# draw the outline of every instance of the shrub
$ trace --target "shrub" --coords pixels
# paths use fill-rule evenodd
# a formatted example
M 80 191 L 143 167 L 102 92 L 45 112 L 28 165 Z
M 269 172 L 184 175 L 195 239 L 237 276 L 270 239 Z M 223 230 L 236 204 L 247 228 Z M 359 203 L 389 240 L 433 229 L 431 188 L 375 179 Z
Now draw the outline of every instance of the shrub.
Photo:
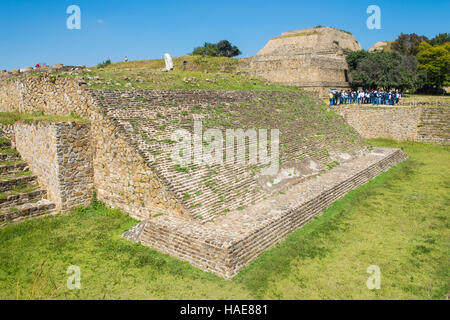
M 226 40 L 222 40 L 215 44 L 206 42 L 202 47 L 196 47 L 191 54 L 196 55 L 202 55 L 218 57 L 229 57 L 229 58 L 237 56 L 241 54 L 241 52 L 237 46 L 233 46 L 230 42 Z
M 206 41 L 203 47 L 196 47 L 193 52 L 192 54 L 195 55 L 217 56 L 219 55 L 219 51 L 216 44 L 208 43 Z
M 111 64 L 111 60 L 109 59 L 103 62 L 98 64 L 97 67 L 98 68 L 103 68 Z

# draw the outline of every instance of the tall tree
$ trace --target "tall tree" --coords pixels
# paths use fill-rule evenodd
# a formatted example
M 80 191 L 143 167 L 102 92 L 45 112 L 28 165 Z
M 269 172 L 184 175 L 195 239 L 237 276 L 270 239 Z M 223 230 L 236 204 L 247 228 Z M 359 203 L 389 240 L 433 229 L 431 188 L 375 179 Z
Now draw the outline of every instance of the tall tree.
M 217 43 L 217 47 L 219 51 L 219 56 L 228 57 L 234 57 L 240 55 L 241 53 L 237 46 L 233 46 L 230 42 L 226 40 L 223 40 Z
M 352 71 L 356 69 L 359 62 L 366 58 L 367 58 L 370 53 L 364 50 L 360 50 L 358 51 L 354 51 L 349 54 L 346 58 L 348 64 L 350 69 L 350 71 Z
M 435 91 L 446 85 L 450 85 L 450 42 L 446 42 L 442 45 L 437 45 L 433 46 L 430 44 L 425 42 L 420 45 L 417 58 L 419 63 L 419 69 L 425 73 L 425 89 L 431 89 L 431 91 Z
M 416 85 L 417 77 L 415 73 L 416 65 L 415 60 L 406 56 L 402 57 L 398 52 L 374 52 L 365 54 L 359 53 L 350 58 L 350 60 L 355 59 L 356 56 L 363 57 L 357 62 L 356 69 L 350 66 L 351 76 L 351 80 L 353 87 L 362 86 L 368 89 L 383 88 L 394 88 L 405 89 L 412 88 Z
M 195 55 L 203 55 L 212 56 L 219 57 L 217 56 L 224 57 L 234 57 L 240 55 L 241 53 L 237 46 L 233 46 L 230 42 L 226 40 L 222 40 L 216 44 L 210 43 L 205 43 L 203 47 L 196 47 L 192 54 Z
M 420 36 L 414 33 L 410 34 L 404 34 L 402 33 L 392 44 L 392 49 L 396 51 L 402 55 L 412 55 L 416 56 L 418 54 L 419 50 L 419 46 L 422 42 L 426 41 L 430 41 L 429 40 L 426 36 Z
M 206 43 L 201 47 L 197 47 L 194 49 L 192 54 L 195 55 L 217 56 L 219 55 L 219 51 L 216 44 L 204 42 Z
M 435 45 L 442 45 L 446 43 L 446 42 L 450 42 L 450 33 L 441 33 L 439 34 L 431 40 L 430 39 L 430 44 L 434 46 Z

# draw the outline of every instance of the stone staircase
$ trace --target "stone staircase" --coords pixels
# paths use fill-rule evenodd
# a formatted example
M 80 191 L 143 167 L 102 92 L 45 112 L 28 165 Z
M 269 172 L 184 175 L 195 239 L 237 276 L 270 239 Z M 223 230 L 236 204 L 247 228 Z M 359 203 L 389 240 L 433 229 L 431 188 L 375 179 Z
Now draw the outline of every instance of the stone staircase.
M 19 153 L 11 147 L 11 142 L 5 138 L 0 138 L 0 227 L 10 222 L 17 222 L 28 218 L 32 218 L 49 214 L 55 212 L 55 204 L 45 199 L 46 191 L 41 189 L 38 184 L 37 177 L 32 174 L 28 167 L 27 163 L 22 160 Z

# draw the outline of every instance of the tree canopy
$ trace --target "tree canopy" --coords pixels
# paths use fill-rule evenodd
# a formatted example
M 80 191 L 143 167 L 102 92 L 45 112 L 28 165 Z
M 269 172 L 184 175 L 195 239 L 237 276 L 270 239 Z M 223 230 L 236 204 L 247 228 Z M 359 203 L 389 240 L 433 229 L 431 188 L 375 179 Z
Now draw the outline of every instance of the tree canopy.
M 419 64 L 419 70 L 423 72 L 425 89 L 431 89 L 428 91 L 435 91 L 445 86 L 450 85 L 450 42 L 446 42 L 441 45 L 432 45 L 424 41 L 419 47 L 419 52 L 417 56 Z
M 442 92 L 442 87 L 450 85 L 450 33 L 444 33 L 439 34 L 430 40 L 425 36 L 420 36 L 414 33 L 412 34 L 401 34 L 389 47 L 390 50 L 379 51 L 371 53 L 363 50 L 354 52 L 347 56 L 347 61 L 349 66 L 351 82 L 353 86 L 362 86 L 368 88 L 375 88 L 377 87 L 388 88 L 394 87 L 404 89 L 416 89 L 421 92 L 434 93 Z
M 441 33 L 439 34 L 431 40 L 430 41 L 429 43 L 434 46 L 435 45 L 442 45 L 448 42 L 450 42 L 450 33 Z
M 237 46 L 233 46 L 228 40 L 223 40 L 215 44 L 206 42 L 203 47 L 196 47 L 191 54 L 196 55 L 203 55 L 219 57 L 234 57 L 240 55 L 241 53 Z
M 370 53 L 363 50 L 350 53 L 347 59 L 350 69 L 351 82 L 354 87 L 358 86 L 362 86 L 369 89 L 378 88 L 393 88 L 406 89 L 415 87 L 418 81 L 417 72 L 417 63 L 406 56 L 402 57 L 398 52 L 376 52 Z
M 402 33 L 392 44 L 392 49 L 396 51 L 402 55 L 412 55 L 416 56 L 418 54 L 419 50 L 419 46 L 422 42 L 426 41 L 430 41 L 429 40 L 426 36 L 420 36 L 414 33 L 410 34 L 404 34 Z

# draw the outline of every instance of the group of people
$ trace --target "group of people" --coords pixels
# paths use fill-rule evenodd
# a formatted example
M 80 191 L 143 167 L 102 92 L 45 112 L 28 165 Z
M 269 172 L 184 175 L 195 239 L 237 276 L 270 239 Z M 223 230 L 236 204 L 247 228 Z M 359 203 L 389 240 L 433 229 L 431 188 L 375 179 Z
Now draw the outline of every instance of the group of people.
M 373 91 L 365 90 L 354 91 L 346 90 L 339 91 L 337 90 L 331 90 L 329 96 L 330 102 L 330 106 L 336 105 L 349 104 L 361 104 L 384 105 L 392 105 L 398 104 L 401 98 L 401 93 L 397 90 L 392 90 L 388 91 L 382 90 L 371 90 Z

